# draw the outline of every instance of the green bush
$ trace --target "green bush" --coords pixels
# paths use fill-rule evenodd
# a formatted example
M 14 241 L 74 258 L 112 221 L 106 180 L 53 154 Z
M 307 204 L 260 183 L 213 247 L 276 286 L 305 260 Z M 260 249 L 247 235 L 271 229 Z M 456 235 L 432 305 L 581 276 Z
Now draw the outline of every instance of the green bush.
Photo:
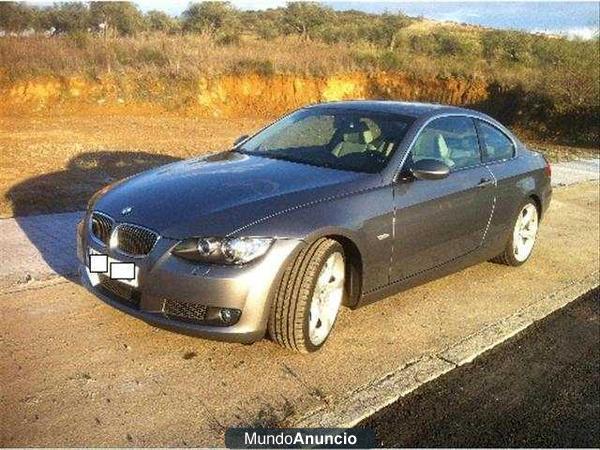
M 401 57 L 396 53 L 392 51 L 385 51 L 379 56 L 378 61 L 378 67 L 385 71 L 397 71 L 402 69 L 405 59 Z
M 414 53 L 418 54 L 431 55 L 435 55 L 438 50 L 438 45 L 436 41 L 432 39 L 430 35 L 413 35 L 408 38 L 408 43 L 410 50 Z
M 480 56 L 480 46 L 479 41 L 463 33 L 456 33 L 444 31 L 439 31 L 433 34 L 433 38 L 437 45 L 436 53 L 440 55 L 463 57 L 468 57 L 476 58 Z
M 79 49 L 83 50 L 89 47 L 93 38 L 89 33 L 85 32 L 78 31 L 69 34 L 69 37 L 73 45 Z
M 485 58 L 489 60 L 494 60 L 519 64 L 530 64 L 532 61 L 531 35 L 525 33 L 510 31 L 486 31 L 482 38 L 484 54 Z
M 155 66 L 159 67 L 163 67 L 169 65 L 169 59 L 167 55 L 160 49 L 150 45 L 147 45 L 140 48 L 137 53 L 137 61 L 141 63 Z
M 180 21 L 161 11 L 153 10 L 146 13 L 145 17 L 146 27 L 149 31 L 153 31 L 167 33 L 172 33 L 178 31 L 180 28 Z
M 217 45 L 224 46 L 239 46 L 241 42 L 241 37 L 239 33 L 235 32 L 229 32 L 227 33 L 222 33 L 217 36 L 215 41 Z

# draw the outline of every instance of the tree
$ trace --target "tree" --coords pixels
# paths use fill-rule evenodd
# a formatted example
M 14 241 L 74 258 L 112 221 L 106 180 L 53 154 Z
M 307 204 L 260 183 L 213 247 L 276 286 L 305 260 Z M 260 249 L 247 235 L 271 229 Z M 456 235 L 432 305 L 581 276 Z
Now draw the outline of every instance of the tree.
M 138 8 L 133 3 L 124 1 L 105 2 L 101 1 L 90 2 L 90 12 L 92 23 L 104 32 L 105 37 L 116 34 L 123 35 L 134 35 L 141 30 L 143 22 L 143 18 Z
M 388 50 L 393 51 L 396 45 L 397 37 L 401 29 L 409 25 L 410 21 L 405 15 L 400 13 L 395 14 L 387 13 L 387 12 L 382 15 L 381 19 L 382 25 L 380 29 L 385 39 Z
M 285 9 L 283 19 L 285 25 L 290 31 L 301 35 L 303 39 L 310 40 L 316 29 L 321 26 L 329 20 L 333 14 L 332 9 L 321 5 L 315 2 L 290 2 Z
M 7 32 L 21 32 L 31 27 L 33 20 L 33 13 L 32 9 L 23 3 L 11 2 L 0 2 L 0 30 Z
M 201 33 L 214 34 L 218 31 L 226 29 L 229 33 L 236 26 L 237 20 L 237 12 L 228 1 L 206 1 L 201 3 L 194 3 L 190 5 L 188 9 L 183 12 L 183 31 Z
M 179 27 L 179 23 L 178 20 L 161 11 L 156 10 L 152 10 L 147 12 L 145 17 L 147 28 L 151 31 L 158 31 L 167 33 L 171 33 L 177 31 Z
M 252 10 L 239 12 L 240 20 L 244 25 L 244 29 L 254 33 L 263 39 L 270 40 L 284 34 L 282 16 L 283 18 L 283 8 L 279 8 L 275 9 L 269 9 L 262 11 L 254 11 Z
M 43 11 L 43 16 L 40 20 L 43 28 L 48 29 L 54 28 L 54 33 L 72 33 L 85 31 L 91 26 L 90 17 L 90 12 L 88 7 L 85 3 L 75 2 L 69 2 L 67 3 L 60 3 Z

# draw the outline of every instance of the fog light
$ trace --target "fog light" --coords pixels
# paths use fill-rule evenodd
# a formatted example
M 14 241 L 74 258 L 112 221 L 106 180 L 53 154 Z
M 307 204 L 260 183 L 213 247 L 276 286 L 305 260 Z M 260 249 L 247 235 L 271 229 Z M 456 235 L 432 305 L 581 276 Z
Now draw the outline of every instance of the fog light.
M 235 309 L 226 308 L 222 308 L 220 311 L 220 317 L 222 321 L 226 324 L 231 324 L 236 321 L 239 316 L 239 311 Z

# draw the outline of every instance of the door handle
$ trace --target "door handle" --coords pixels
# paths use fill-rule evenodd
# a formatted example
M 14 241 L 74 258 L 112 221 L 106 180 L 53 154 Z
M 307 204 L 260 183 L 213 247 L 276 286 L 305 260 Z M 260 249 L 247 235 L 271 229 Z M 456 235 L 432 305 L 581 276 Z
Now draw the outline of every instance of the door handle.
M 480 182 L 478 183 L 476 187 L 481 188 L 483 188 L 489 186 L 494 185 L 494 181 L 492 179 L 486 178 L 481 178 Z

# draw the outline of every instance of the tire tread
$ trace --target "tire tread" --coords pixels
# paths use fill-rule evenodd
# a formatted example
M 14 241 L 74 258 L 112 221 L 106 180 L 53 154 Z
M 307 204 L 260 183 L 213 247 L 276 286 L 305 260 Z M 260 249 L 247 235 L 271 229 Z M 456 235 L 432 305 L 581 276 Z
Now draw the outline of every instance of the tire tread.
M 268 331 L 272 339 L 281 346 L 297 352 L 306 353 L 313 351 L 307 341 L 309 336 L 305 336 L 304 325 L 306 310 L 310 304 L 310 300 L 314 287 L 316 277 L 323 263 L 324 256 L 338 245 L 341 251 L 341 246 L 337 241 L 326 238 L 320 238 L 300 251 L 292 263 L 287 266 L 285 270 L 273 300 L 268 323 Z

